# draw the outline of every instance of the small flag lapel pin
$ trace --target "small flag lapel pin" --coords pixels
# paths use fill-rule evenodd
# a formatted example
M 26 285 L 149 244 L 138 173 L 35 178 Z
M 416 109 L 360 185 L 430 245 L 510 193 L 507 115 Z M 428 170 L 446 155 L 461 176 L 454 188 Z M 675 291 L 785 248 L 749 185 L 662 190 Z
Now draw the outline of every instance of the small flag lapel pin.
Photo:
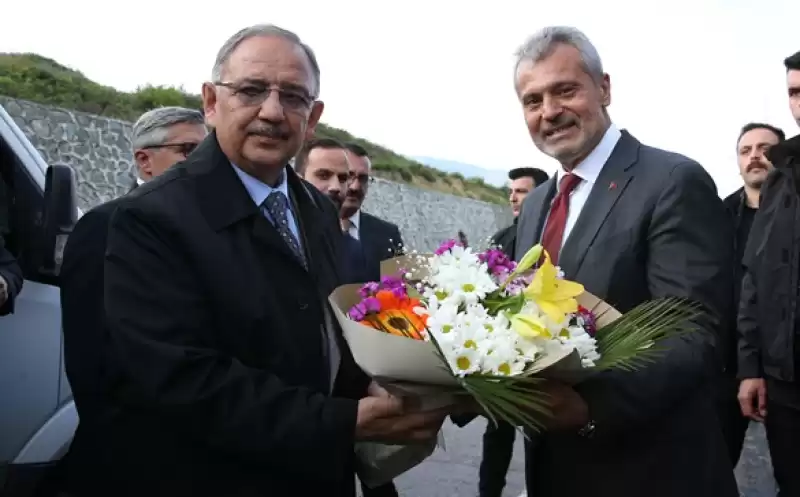
M 616 183 L 612 181 L 612 182 L 609 183 L 608 190 L 612 190 L 616 189 L 617 185 Z

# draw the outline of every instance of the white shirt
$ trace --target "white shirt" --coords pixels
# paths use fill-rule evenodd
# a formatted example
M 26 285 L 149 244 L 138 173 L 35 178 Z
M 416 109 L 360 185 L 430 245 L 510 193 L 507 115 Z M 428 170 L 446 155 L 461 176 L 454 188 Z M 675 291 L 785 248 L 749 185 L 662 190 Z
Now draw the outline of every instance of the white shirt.
M 577 221 L 584 206 L 599 175 L 621 137 L 621 132 L 612 122 L 601 140 L 592 152 L 570 172 L 583 180 L 570 193 L 568 212 L 562 244 L 562 248 Z M 557 171 L 557 188 L 560 188 L 560 181 L 567 172 L 562 168 Z
M 354 213 L 349 219 L 351 224 L 348 230 L 348 234 L 356 240 L 360 240 L 359 228 L 360 226 L 360 209 Z

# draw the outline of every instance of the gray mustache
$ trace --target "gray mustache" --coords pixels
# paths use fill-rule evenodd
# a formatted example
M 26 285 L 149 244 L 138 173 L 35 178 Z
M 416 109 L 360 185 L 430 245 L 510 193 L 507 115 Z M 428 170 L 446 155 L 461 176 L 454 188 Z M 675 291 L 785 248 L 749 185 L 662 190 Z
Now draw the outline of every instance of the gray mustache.
M 258 128 L 260 129 L 251 130 L 250 134 L 269 138 L 278 139 L 288 139 L 288 133 L 281 130 L 277 128 Z

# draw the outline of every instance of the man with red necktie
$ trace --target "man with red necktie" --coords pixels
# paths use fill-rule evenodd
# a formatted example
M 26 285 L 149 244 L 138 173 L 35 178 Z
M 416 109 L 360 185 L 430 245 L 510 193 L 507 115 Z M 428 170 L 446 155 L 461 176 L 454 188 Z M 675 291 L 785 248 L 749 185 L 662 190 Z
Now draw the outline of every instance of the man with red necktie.
M 682 155 L 647 146 L 613 124 L 607 109 L 611 102 L 610 81 L 595 47 L 582 32 L 570 27 L 548 27 L 531 37 L 519 51 L 514 81 L 528 128 L 536 147 L 562 164 L 556 176 L 526 197 L 518 222 L 516 259 L 540 242 L 568 279 L 577 281 L 624 313 L 646 301 L 662 297 L 681 297 L 701 304 L 703 312 L 693 333 L 657 343 L 664 353 L 645 368 L 634 372 L 606 371 L 576 386 L 552 383 L 545 387 L 552 397 L 553 422 L 538 438 L 526 476 L 529 494 L 538 497 L 737 497 L 738 493 L 713 405 L 712 380 L 721 367 L 714 343 L 732 304 L 732 235 L 726 214 L 712 179 L 698 163 Z

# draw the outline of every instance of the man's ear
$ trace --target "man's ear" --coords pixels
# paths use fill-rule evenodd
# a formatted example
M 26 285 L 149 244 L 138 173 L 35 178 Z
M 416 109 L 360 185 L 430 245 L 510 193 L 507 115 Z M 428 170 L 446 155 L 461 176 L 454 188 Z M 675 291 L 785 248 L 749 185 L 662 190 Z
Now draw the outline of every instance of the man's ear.
M 315 132 L 316 127 L 319 122 L 324 109 L 324 102 L 320 101 L 315 101 L 311 110 L 308 120 L 305 136 L 305 140 L 310 140 L 314 138 Z
M 137 168 L 139 176 L 145 179 L 153 175 L 152 165 L 149 154 L 144 150 L 135 150 L 134 157 L 134 161 Z
M 212 83 L 207 82 L 202 85 L 202 96 L 203 112 L 207 126 L 213 129 L 216 115 L 216 105 L 217 101 L 216 88 Z
M 611 102 L 611 86 L 610 77 L 606 72 L 603 76 L 601 83 L 601 87 L 603 106 L 606 107 L 610 106 Z

